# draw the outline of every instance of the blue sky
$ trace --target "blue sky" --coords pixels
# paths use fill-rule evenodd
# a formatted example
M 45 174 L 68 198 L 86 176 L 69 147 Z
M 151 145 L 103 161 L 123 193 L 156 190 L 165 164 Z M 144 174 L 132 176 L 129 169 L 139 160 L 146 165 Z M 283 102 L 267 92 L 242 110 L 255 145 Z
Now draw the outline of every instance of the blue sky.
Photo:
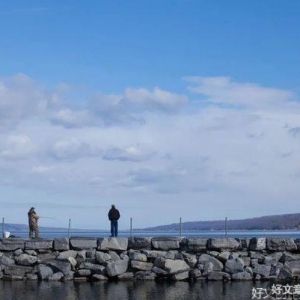
M 41 214 L 58 217 L 57 225 L 49 219 L 42 221 L 45 226 L 66 226 L 69 216 L 76 227 L 107 228 L 107 209 L 113 201 L 122 211 L 121 228 L 129 228 L 129 218 L 133 217 L 135 227 L 142 227 L 176 222 L 180 216 L 186 221 L 230 218 L 235 219 L 265 215 L 297 212 L 298 183 L 299 179 L 300 107 L 299 101 L 300 1 L 194 1 L 190 0 L 148 1 L 39 1 L 1 1 L 0 6 L 0 169 L 0 187 L 3 215 L 8 222 L 25 223 L 27 209 L 34 205 Z

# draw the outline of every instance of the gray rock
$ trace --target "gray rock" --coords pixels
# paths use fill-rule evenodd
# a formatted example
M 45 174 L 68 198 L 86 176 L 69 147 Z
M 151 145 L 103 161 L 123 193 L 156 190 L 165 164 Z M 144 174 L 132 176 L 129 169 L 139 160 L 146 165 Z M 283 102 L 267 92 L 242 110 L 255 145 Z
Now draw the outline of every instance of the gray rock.
M 263 263 L 267 265 L 277 264 L 277 262 L 281 259 L 282 255 L 282 253 L 280 252 L 275 252 L 277 253 L 273 253 L 269 255 L 264 258 Z
M 42 240 L 36 240 L 26 241 L 25 244 L 25 249 L 34 250 L 49 249 L 49 250 L 53 248 L 53 240 L 48 240 L 44 239 Z
M 198 269 L 202 271 L 202 276 L 206 276 L 212 272 L 213 272 L 214 266 L 212 262 L 210 261 L 205 261 L 204 264 L 200 264 L 198 265 Z
M 176 257 L 178 257 L 178 253 L 179 254 L 177 250 L 171 250 L 167 252 L 165 258 L 168 259 L 174 259 L 172 260 L 176 259 Z M 181 256 L 181 253 L 180 254 Z M 180 258 L 177 258 L 178 259 Z
M 149 271 L 137 271 L 139 272 L 135 273 L 135 277 L 133 277 L 137 280 L 155 280 L 156 276 L 157 275 L 153 272 Z
M 76 267 L 77 263 L 78 262 L 74 259 L 76 258 L 70 257 L 69 256 L 68 261 L 69 261 L 71 265 L 71 269 L 74 271 Z
M 254 251 L 250 251 L 250 255 L 251 259 L 258 259 L 259 262 L 263 262 L 265 257 L 262 253 Z
M 97 281 L 107 281 L 108 279 L 108 277 L 101 274 L 96 274 L 92 275 L 92 280 Z
M 238 243 L 239 242 L 242 249 L 248 249 L 250 244 L 250 238 L 237 238 Z
M 186 272 L 183 272 L 173 275 L 173 279 L 177 281 L 187 280 L 189 277 L 189 271 L 184 271 Z
M 94 273 L 97 272 L 98 274 L 102 274 L 104 272 L 105 268 L 104 266 L 97 264 L 96 264 L 85 262 L 86 263 L 82 263 L 79 265 L 79 269 L 86 269 L 90 270 Z
M 70 243 L 68 238 L 61 237 L 63 238 L 55 238 L 54 241 L 53 246 L 54 250 L 59 251 L 66 251 L 70 249 Z
M 165 251 L 149 250 L 142 250 L 142 254 L 143 253 L 148 257 L 146 258 L 150 258 L 165 257 L 167 252 Z
M 253 269 L 253 272 L 254 274 L 258 274 L 262 276 L 264 278 L 268 278 L 270 275 L 271 266 L 263 265 L 264 264 L 260 264 L 256 265 Z
M 225 262 L 229 259 L 230 255 L 230 252 L 228 251 L 224 251 L 220 253 L 217 257 L 221 262 Z
M 150 271 L 152 269 L 153 265 L 153 263 L 149 263 L 141 261 L 137 261 L 131 260 L 131 266 L 134 270 L 135 269 L 143 271 Z
M 183 256 L 185 261 L 189 266 L 190 268 L 194 268 L 195 267 L 197 263 L 197 259 L 196 255 L 189 254 L 185 253 L 182 253 Z
M 284 263 L 290 261 L 296 261 L 300 260 L 300 254 L 293 254 L 286 252 L 284 252 L 282 256 L 279 260 L 280 262 Z
M 140 250 L 143 249 L 151 249 L 151 238 L 145 237 L 129 237 L 128 240 L 128 249 Z
M 25 253 L 32 256 L 37 256 L 38 255 L 36 251 L 34 250 L 25 250 Z
M 249 249 L 253 251 L 265 250 L 266 248 L 266 238 L 251 238 L 250 240 Z
M 38 279 L 38 275 L 36 274 L 28 273 L 26 276 L 26 280 L 33 281 L 37 281 Z
M 15 260 L 11 258 L 6 256 L 7 255 L 4 255 L 0 257 L 0 265 L 9 266 L 14 266 L 15 264 Z
M 30 266 L 35 264 L 36 263 L 38 259 L 37 256 L 32 256 L 25 253 L 23 254 L 22 254 L 16 258 L 16 263 L 20 265 L 26 266 Z
M 128 247 L 128 239 L 126 238 L 113 237 L 109 238 L 104 238 L 98 239 L 98 245 L 97 249 L 100 250 L 113 250 L 122 251 L 126 251 Z
M 244 266 L 250 266 L 251 260 L 251 258 L 249 257 L 240 257 L 244 262 Z
M 175 274 L 183 272 L 191 270 L 190 269 L 190 268 L 186 262 L 182 260 L 174 260 L 166 259 L 165 264 L 165 269 L 168 273 L 169 274 Z
M 77 250 L 81 250 L 97 248 L 97 240 L 96 238 L 82 237 L 74 238 L 76 237 L 72 238 L 70 238 L 70 247 L 73 249 Z
M 13 266 L 11 267 L 6 267 L 4 270 L 4 274 L 7 275 L 12 275 L 24 277 L 25 275 L 26 274 L 32 272 L 33 268 L 32 267 L 18 266 Z
M 53 273 L 53 269 L 48 266 L 42 264 L 38 266 L 38 270 L 37 275 L 40 280 L 45 280 L 49 278 Z
M 23 250 L 22 249 L 18 249 L 14 251 L 14 256 L 18 256 L 22 254 L 23 254 Z
M 201 277 L 201 271 L 198 269 L 193 269 L 189 271 L 189 277 L 193 279 L 195 279 Z
M 283 280 L 292 279 L 293 277 L 292 270 L 288 268 L 285 266 L 283 266 L 280 270 L 278 277 L 279 280 Z
M 159 276 L 165 276 L 169 274 L 164 270 L 161 268 L 154 266 L 152 269 L 153 272 Z
M 70 257 L 74 258 L 75 259 L 77 255 L 77 251 L 73 250 L 70 250 L 62 252 L 57 256 L 58 261 L 59 260 L 65 260 L 69 258 Z
M 240 246 L 239 242 L 236 240 L 232 238 L 212 238 L 208 240 L 208 246 L 207 244 L 208 249 L 223 250 L 234 250 L 239 248 Z
M 79 269 L 76 273 L 75 271 L 75 276 L 78 277 L 91 276 L 92 272 L 91 270 L 87 269 Z
M 129 251 L 129 258 L 132 260 L 138 261 L 147 262 L 147 257 L 146 255 L 142 253 L 136 252 L 131 251 L 130 253 Z
M 267 238 L 266 241 L 267 246 L 267 250 L 272 251 L 296 251 L 297 249 L 297 245 L 292 238 Z
M 45 263 L 53 261 L 55 258 L 56 260 L 56 257 L 54 253 L 53 252 L 50 252 L 46 253 L 38 254 L 38 263 Z
M 288 261 L 284 263 L 284 267 L 289 270 L 290 270 L 293 276 L 300 276 L 300 261 Z
M 154 237 L 156 238 L 152 238 L 152 246 L 154 249 L 161 250 L 170 250 L 179 249 L 180 247 L 180 243 L 182 239 L 183 238 L 171 237 Z
M 118 280 L 126 281 L 127 280 L 132 280 L 134 278 L 134 274 L 131 272 L 128 272 L 124 273 L 118 276 Z
M 109 251 L 109 253 L 108 253 L 113 261 L 121 260 L 120 259 L 120 258 L 118 254 L 117 253 L 113 251 Z
M 253 276 L 253 271 L 251 267 L 245 267 L 244 271 L 247 272 L 252 276 Z
M 58 272 L 56 273 L 55 273 L 49 276 L 48 279 L 50 281 L 59 281 L 63 279 L 64 275 L 62 272 Z
M 252 280 L 252 277 L 250 273 L 245 271 L 243 272 L 236 273 L 231 275 L 233 276 L 231 276 L 233 281 L 245 281 Z
M 121 274 L 126 272 L 128 267 L 128 261 L 126 260 L 120 260 L 116 261 L 108 262 L 106 267 L 107 275 L 108 273 L 109 277 L 113 277 L 116 276 L 121 275 Z
M 206 250 L 207 246 L 208 239 L 202 238 L 183 238 L 180 244 L 180 249 L 189 252 L 191 252 L 195 253 L 200 252 Z
M 4 239 L 1 241 L 0 242 L 0 251 L 14 251 L 18 249 L 24 249 L 25 241 L 26 240 L 15 238 L 10 238 L 8 239 Z
M 96 251 L 96 261 L 101 264 L 105 263 L 110 260 L 111 260 L 111 256 L 108 254 L 104 252 Z
M 71 265 L 69 261 L 57 260 L 51 261 L 48 265 L 52 268 L 54 272 L 61 272 L 65 275 L 67 275 L 71 270 Z
M 201 254 L 198 260 L 198 263 L 201 264 L 205 265 L 205 262 L 211 262 L 213 265 L 213 271 L 221 271 L 223 270 L 223 266 L 222 262 L 215 258 L 210 256 L 210 255 L 205 254 Z
M 229 273 L 230 274 L 238 273 L 243 271 L 244 267 L 244 261 L 240 258 L 235 258 L 237 259 L 233 259 L 227 260 L 227 262 L 225 264 L 225 272 Z
M 154 264 L 155 266 L 159 268 L 164 268 L 165 266 L 165 261 L 166 261 L 164 257 L 157 257 L 156 259 L 155 257 Z
M 210 273 L 209 272 L 207 279 L 207 280 L 212 281 L 222 281 L 223 279 L 223 272 L 218 272 L 214 271 Z
M 84 262 L 86 259 L 86 250 L 82 250 L 77 252 L 76 260 L 79 259 L 79 260 Z
M 3 275 L 1 279 L 4 281 L 22 281 L 23 279 L 23 277 L 14 275 Z

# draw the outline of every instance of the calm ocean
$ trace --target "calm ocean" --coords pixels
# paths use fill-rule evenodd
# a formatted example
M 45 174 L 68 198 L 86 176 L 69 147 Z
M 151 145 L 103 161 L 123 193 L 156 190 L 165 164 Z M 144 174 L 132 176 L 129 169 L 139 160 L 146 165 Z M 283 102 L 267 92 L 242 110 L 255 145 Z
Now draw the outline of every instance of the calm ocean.
M 198 299 L 203 300 L 247 300 L 252 299 L 252 288 L 270 288 L 267 282 L 254 283 L 250 282 L 230 282 L 226 283 L 220 282 L 203 282 L 199 281 L 192 283 L 185 282 L 161 283 L 143 281 L 129 282 L 98 282 L 94 283 L 54 282 L 10 282 L 0 281 L 0 299 L 3 300 L 67 300 L 91 300 L 95 299 L 108 300 L 194 300 Z

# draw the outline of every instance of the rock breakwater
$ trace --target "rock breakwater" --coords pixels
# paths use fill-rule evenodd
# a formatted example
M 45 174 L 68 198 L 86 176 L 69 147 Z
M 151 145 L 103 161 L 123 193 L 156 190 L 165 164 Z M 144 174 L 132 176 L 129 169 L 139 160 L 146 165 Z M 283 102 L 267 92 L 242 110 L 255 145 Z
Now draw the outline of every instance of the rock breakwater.
M 64 238 L 33 240 L 10 238 L 0 240 L 0 279 L 5 280 L 32 280 L 65 281 L 136 280 L 200 280 L 217 281 L 274 280 L 278 281 L 294 279 L 300 277 L 300 239 L 284 238 L 195 238 L 157 237 L 153 238 L 139 237 L 121 238 Z

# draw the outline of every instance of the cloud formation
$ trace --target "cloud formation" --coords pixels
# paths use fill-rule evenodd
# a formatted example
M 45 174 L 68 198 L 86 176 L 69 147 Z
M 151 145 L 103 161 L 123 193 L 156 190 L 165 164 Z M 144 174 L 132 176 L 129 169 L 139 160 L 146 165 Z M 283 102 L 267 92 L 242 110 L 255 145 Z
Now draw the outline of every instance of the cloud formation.
M 75 88 L 60 84 L 53 88 L 46 87 L 25 75 L 20 74 L 12 77 L 0 79 L 0 175 L 0 192 L 13 202 L 37 206 L 41 209 L 50 201 L 70 207 L 70 213 L 81 220 L 80 227 L 90 226 L 95 227 L 91 217 L 78 217 L 85 214 L 77 208 L 87 199 L 90 208 L 100 205 L 108 208 L 113 201 L 121 208 L 124 219 L 135 213 L 137 218 L 142 214 L 155 216 L 150 220 L 142 220 L 138 227 L 163 223 L 174 222 L 175 214 L 180 212 L 185 220 L 212 219 L 227 217 L 238 218 L 256 216 L 258 206 L 261 214 L 289 213 L 297 210 L 299 190 L 300 103 L 297 95 L 291 91 L 266 87 L 253 83 L 239 83 L 228 77 L 190 77 L 183 79 L 188 83 L 186 95 L 160 89 L 128 88 L 122 93 L 100 94 L 92 91 L 76 97 Z M 91 209 L 86 212 L 88 216 L 94 216 L 95 212 Z M 4 206 L 3 214 L 12 214 Z M 103 217 L 102 223 L 106 224 L 106 211 Z M 167 217 L 163 211 L 172 209 Z M 186 210 L 186 203 L 194 209 Z M 17 224 L 17 217 L 11 216 Z M 130 206 L 132 211 L 125 211 Z

